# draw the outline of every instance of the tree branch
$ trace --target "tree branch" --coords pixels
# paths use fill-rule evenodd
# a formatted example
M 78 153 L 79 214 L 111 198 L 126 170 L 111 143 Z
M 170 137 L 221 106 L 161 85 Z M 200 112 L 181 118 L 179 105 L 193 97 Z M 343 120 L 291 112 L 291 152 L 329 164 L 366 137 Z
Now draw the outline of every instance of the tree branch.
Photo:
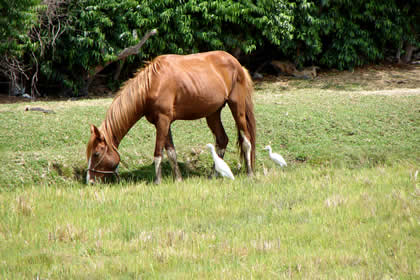
M 151 36 L 157 34 L 157 30 L 153 29 L 144 36 L 139 43 L 133 46 L 128 47 L 123 50 L 118 54 L 116 59 L 111 61 L 109 61 L 104 64 L 96 66 L 93 72 L 89 74 L 89 78 L 93 77 L 94 76 L 101 71 L 107 66 L 112 63 L 126 58 L 127 57 L 131 55 L 138 54 L 138 53 L 140 49 Z
M 96 74 L 97 74 L 102 71 L 105 67 L 114 62 L 125 59 L 127 57 L 134 54 L 138 54 L 138 53 L 140 49 L 149 38 L 153 35 L 157 34 L 157 30 L 153 29 L 146 34 L 144 36 L 139 43 L 133 46 L 128 47 L 123 50 L 118 54 L 116 59 L 113 60 L 97 66 L 85 76 L 84 80 L 85 80 L 84 84 L 80 91 L 82 95 L 87 96 L 88 94 L 88 89 L 94 78 Z

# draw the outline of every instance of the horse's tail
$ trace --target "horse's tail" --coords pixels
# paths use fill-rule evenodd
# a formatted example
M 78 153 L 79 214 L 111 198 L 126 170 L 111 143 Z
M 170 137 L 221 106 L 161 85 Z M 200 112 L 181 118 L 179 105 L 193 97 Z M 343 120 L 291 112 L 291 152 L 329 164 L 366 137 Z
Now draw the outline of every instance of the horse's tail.
M 250 75 L 248 71 L 245 67 L 242 67 L 243 75 L 238 75 L 243 77 L 239 79 L 244 85 L 246 90 L 245 93 L 245 109 L 247 128 L 250 135 L 251 149 L 251 166 L 253 171 L 255 169 L 256 139 L 256 123 L 254 114 L 253 97 L 253 82 Z M 238 130 L 238 145 L 241 150 L 242 144 L 242 138 Z M 244 151 L 242 149 L 241 156 L 242 160 L 245 156 Z

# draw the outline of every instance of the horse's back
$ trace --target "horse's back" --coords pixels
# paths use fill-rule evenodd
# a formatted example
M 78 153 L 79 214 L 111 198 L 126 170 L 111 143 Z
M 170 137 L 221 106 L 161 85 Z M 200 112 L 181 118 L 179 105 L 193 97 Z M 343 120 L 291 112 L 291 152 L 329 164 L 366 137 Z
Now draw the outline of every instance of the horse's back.
M 241 65 L 233 56 L 226 52 L 222 51 L 211 51 L 207 52 L 185 55 L 176 55 L 172 54 L 168 55 L 163 55 L 156 58 L 157 62 L 166 65 L 162 68 L 166 68 L 165 74 L 170 75 L 174 75 L 176 76 L 181 73 L 186 73 L 197 76 L 204 74 L 209 75 L 219 74 L 224 74 L 224 76 L 231 75 L 237 72 Z
M 188 55 L 163 55 L 156 58 L 151 64 L 157 65 L 157 76 L 154 80 L 153 90 L 149 94 L 151 103 L 157 105 L 174 119 L 195 119 L 208 116 L 221 108 L 227 101 L 242 68 L 238 61 L 231 55 L 223 51 L 211 51 L 213 52 L 200 53 Z
M 172 63 L 179 63 L 183 65 L 193 65 L 197 63 L 204 62 L 214 64 L 228 64 L 237 66 L 236 65 L 240 63 L 230 54 L 224 51 L 211 51 L 207 52 L 199 53 L 185 55 L 169 54 L 158 56 L 155 60 L 171 62 Z

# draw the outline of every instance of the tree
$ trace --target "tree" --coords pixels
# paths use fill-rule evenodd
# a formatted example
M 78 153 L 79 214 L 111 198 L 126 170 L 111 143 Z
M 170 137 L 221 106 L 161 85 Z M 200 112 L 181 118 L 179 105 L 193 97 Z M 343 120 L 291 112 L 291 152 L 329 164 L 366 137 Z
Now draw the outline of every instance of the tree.
M 86 95 L 93 76 L 106 67 L 110 75 L 118 78 L 121 69 L 136 68 L 144 61 L 164 53 L 186 54 L 218 49 L 228 51 L 237 56 L 246 57 L 259 52 L 267 57 L 263 59 L 285 58 L 300 66 L 315 64 L 328 68 L 350 69 L 357 66 L 380 61 L 391 53 L 405 61 L 410 61 L 414 49 L 419 47 L 420 13 L 418 0 L 397 1 L 393 0 L 259 0 L 213 0 L 209 1 L 191 0 L 26 0 L 16 0 L 5 2 L 0 3 L 0 70 L 11 82 L 14 89 L 30 80 L 32 94 L 36 93 L 36 85 L 42 83 L 55 85 L 72 95 Z M 141 36 L 154 29 L 158 33 L 145 42 L 138 54 L 120 59 L 125 50 L 140 43 Z
M 126 1 L 106 0 L 87 0 L 83 1 L 72 1 L 62 6 L 65 10 L 66 20 L 61 26 L 62 33 L 55 43 L 55 48 L 46 49 L 43 53 L 38 53 L 44 57 L 40 63 L 41 72 L 49 79 L 59 81 L 76 95 L 87 94 L 86 88 L 97 66 L 108 65 L 117 59 L 119 54 L 125 49 L 138 43 L 140 38 L 137 34 L 144 34 L 150 30 L 157 29 L 158 34 L 146 43 L 137 57 L 129 57 L 125 60 L 130 63 L 134 60 L 138 63 L 164 53 L 173 53 L 182 54 L 217 49 L 232 50 L 238 48 L 249 54 L 267 41 L 277 45 L 288 34 L 292 27 L 289 23 L 291 16 L 284 9 L 283 1 L 260 1 L 256 4 L 249 0 L 239 1 L 201 1 L 193 0 L 189 1 L 169 0 L 164 1 L 146 0 L 140 1 L 130 0 Z M 39 30 L 41 38 L 48 37 L 43 28 Z
M 28 66 L 23 63 L 22 60 L 28 48 L 31 48 L 31 41 L 29 37 L 29 32 L 37 22 L 38 16 L 38 12 L 43 8 L 40 4 L 40 0 L 16 0 L 12 1 L 0 1 L 0 72 L 10 80 L 9 92 L 13 94 L 24 92 L 23 80 L 28 80 L 29 78 L 27 74 Z
M 403 53 L 408 55 L 414 48 L 419 46 L 420 13 L 418 0 L 404 1 L 386 0 L 382 1 L 376 0 L 338 0 L 334 1 L 324 0 L 299 0 L 289 2 L 289 6 L 292 10 L 293 17 L 292 24 L 294 28 L 292 35 L 292 39 L 283 41 L 278 49 L 280 53 L 289 58 L 299 65 L 316 63 L 328 68 L 335 67 L 339 69 L 347 69 L 383 60 L 389 51 L 400 49 L 405 45 Z

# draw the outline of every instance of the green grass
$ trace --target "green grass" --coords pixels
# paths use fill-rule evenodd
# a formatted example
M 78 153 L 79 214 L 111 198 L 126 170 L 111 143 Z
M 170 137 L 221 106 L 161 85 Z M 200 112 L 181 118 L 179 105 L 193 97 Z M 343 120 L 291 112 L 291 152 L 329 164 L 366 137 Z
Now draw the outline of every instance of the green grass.
M 205 144 L 214 140 L 204 120 L 174 123 L 172 130 L 184 181 L 179 183 L 173 182 L 169 165 L 165 161 L 163 184 L 153 185 L 154 171 L 152 164 L 155 128 L 142 119 L 127 135 L 120 147 L 123 162 L 120 182 L 90 186 L 83 183 L 86 167 L 85 148 L 89 133 L 89 123 L 100 124 L 111 99 L 0 105 L 0 279 L 38 278 L 60 279 L 168 278 L 183 279 L 245 278 L 364 279 L 418 279 L 420 275 L 420 187 L 416 172 L 419 168 L 420 96 L 380 96 L 339 93 L 319 88 L 306 88 L 289 91 L 280 90 L 273 84 L 260 84 L 255 94 L 255 104 L 258 132 L 256 176 L 250 180 L 238 166 L 238 156 L 235 145 L 236 131 L 228 108 L 224 109 L 223 119 L 230 141 L 225 158 L 235 173 L 237 180 L 208 179 L 212 163 Z M 276 168 L 262 149 L 268 143 L 290 163 L 286 169 Z M 25 104 L 53 109 L 57 114 L 46 114 L 24 111 Z

